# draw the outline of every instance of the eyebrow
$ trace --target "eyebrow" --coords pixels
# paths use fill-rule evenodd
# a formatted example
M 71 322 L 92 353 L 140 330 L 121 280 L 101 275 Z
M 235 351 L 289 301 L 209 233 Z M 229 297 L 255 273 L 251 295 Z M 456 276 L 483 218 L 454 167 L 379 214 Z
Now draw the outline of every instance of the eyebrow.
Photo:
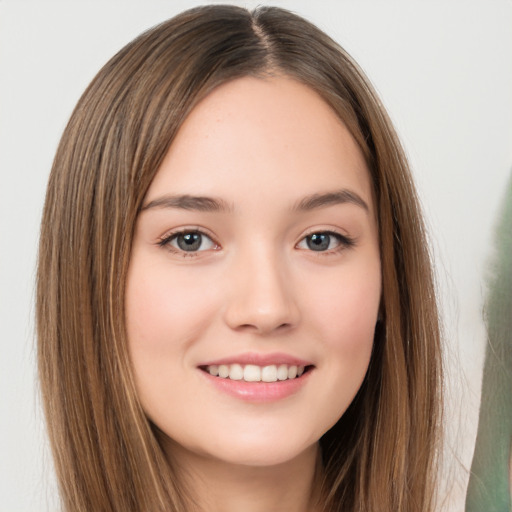
M 224 213 L 233 211 L 233 207 L 223 199 L 203 196 L 194 196 L 186 194 L 184 195 L 167 195 L 154 199 L 141 208 L 141 212 L 149 209 L 158 208 L 171 208 L 195 211 L 208 212 L 220 212 Z M 343 189 L 337 191 L 313 194 L 303 198 L 294 205 L 292 211 L 308 211 L 340 204 L 350 203 L 359 206 L 369 213 L 369 208 L 366 202 L 356 193 L 347 189 Z
M 187 195 L 166 195 L 153 200 L 141 208 L 141 212 L 153 208 L 172 208 L 205 212 L 230 212 L 233 208 L 225 201 L 218 198 Z
M 356 193 L 347 189 L 343 189 L 337 191 L 315 194 L 308 196 L 302 199 L 292 208 L 297 211 L 308 211 L 340 204 L 350 203 L 358 206 L 369 212 L 368 204 Z

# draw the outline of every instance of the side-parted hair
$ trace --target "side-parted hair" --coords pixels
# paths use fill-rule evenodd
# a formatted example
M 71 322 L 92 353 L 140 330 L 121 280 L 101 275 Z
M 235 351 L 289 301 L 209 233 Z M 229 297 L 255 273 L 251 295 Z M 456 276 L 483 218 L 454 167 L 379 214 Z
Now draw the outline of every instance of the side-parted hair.
M 165 456 L 138 400 L 127 346 L 124 305 L 126 280 L 135 225 L 145 194 L 179 128 L 194 106 L 217 86 L 240 77 L 287 76 L 315 90 L 347 126 L 365 156 L 373 186 L 378 218 L 382 272 L 382 304 L 370 365 L 362 387 L 343 417 L 320 439 L 324 468 L 323 496 L 325 511 L 430 512 L 434 507 L 441 414 L 441 365 L 439 324 L 430 258 L 417 197 L 404 153 L 387 114 L 364 74 L 343 49 L 310 22 L 277 7 L 261 7 L 251 12 L 240 7 L 216 5 L 191 9 L 142 34 L 116 54 L 99 72 L 80 99 L 62 136 L 51 171 L 42 221 L 37 280 L 38 367 L 46 421 L 65 512 L 185 512 L 188 495 L 179 483 L 179 473 Z

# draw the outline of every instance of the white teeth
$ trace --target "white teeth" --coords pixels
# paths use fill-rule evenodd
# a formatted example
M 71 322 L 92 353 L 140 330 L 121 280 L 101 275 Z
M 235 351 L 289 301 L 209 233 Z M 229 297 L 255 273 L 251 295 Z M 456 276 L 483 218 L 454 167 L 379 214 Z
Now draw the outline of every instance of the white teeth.
M 281 381 L 286 380 L 287 380 L 288 376 L 288 366 L 283 364 L 284 365 L 280 365 L 277 369 L 277 379 Z
M 229 375 L 229 366 L 227 365 L 219 365 L 218 370 L 219 374 L 217 375 L 222 378 L 227 378 Z
M 247 365 L 244 369 L 243 375 L 243 379 L 248 382 L 256 382 L 261 381 L 261 369 L 259 366 L 251 365 Z
M 238 364 L 232 364 L 229 369 L 229 379 L 234 380 L 242 380 L 244 376 L 244 371 L 242 366 Z
M 206 367 L 206 371 L 213 376 L 223 378 L 228 378 L 232 380 L 243 380 L 247 382 L 270 382 L 283 381 L 300 377 L 304 373 L 305 367 L 301 366 L 281 364 L 282 365 L 270 365 L 262 367 L 250 364 L 245 366 L 238 364 L 222 365 L 210 365 Z
M 265 382 L 276 382 L 277 380 L 277 369 L 275 365 L 269 365 L 271 366 L 266 366 L 262 368 L 261 376 L 261 380 Z

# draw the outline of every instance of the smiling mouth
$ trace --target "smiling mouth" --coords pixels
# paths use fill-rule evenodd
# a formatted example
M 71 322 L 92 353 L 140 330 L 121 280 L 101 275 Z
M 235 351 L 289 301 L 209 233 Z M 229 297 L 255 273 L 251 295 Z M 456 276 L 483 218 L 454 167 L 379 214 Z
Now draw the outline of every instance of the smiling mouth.
M 312 364 L 307 366 L 288 365 L 287 364 L 260 366 L 251 364 L 243 365 L 235 363 L 236 364 L 207 365 L 199 368 L 212 376 L 230 380 L 250 382 L 263 382 L 270 383 L 291 380 L 299 378 L 313 368 Z

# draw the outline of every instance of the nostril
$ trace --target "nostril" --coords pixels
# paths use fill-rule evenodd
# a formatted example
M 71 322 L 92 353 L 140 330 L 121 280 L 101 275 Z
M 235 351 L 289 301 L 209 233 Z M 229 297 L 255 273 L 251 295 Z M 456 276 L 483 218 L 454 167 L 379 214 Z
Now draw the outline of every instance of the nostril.
M 249 323 L 242 324 L 238 326 L 233 326 L 234 330 L 241 331 L 252 331 L 260 333 L 274 332 L 281 331 L 279 332 L 285 331 L 292 328 L 292 324 L 287 322 L 276 325 L 272 323 L 263 323 L 262 321 L 253 324 Z

